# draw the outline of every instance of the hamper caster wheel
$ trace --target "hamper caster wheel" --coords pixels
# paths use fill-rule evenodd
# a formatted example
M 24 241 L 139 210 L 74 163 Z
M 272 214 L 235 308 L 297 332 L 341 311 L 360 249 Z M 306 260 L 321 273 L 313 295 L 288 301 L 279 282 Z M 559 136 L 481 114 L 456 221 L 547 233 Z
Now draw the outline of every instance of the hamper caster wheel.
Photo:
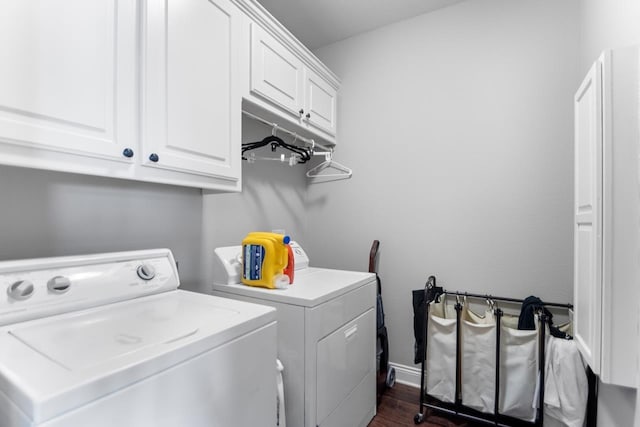
M 389 367 L 388 372 L 387 370 L 386 383 L 387 387 L 391 388 L 394 386 L 396 377 L 395 370 L 393 367 Z
M 414 423 L 417 424 L 421 424 L 424 420 L 424 414 L 420 413 L 419 413 L 414 416 Z

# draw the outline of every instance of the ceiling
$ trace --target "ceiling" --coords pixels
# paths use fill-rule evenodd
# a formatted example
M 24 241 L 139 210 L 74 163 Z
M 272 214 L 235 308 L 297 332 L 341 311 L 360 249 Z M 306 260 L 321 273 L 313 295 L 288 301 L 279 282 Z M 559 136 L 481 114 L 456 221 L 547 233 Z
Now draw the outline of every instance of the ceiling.
M 396 22 L 458 3 L 464 0 L 258 0 L 263 6 L 311 50 L 391 23 Z

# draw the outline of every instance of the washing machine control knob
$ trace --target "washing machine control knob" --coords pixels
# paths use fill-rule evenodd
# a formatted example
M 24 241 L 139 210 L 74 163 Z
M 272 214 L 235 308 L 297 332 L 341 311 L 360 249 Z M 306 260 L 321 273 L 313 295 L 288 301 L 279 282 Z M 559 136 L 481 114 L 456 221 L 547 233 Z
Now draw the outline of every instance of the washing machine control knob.
M 140 278 L 147 281 L 152 280 L 155 276 L 156 272 L 154 267 L 153 266 L 149 264 L 144 263 L 137 267 L 137 273 Z
M 47 286 L 50 292 L 57 294 L 61 294 L 67 292 L 71 285 L 70 279 L 64 276 L 56 276 L 47 281 Z
M 25 300 L 32 296 L 35 290 L 34 286 L 32 282 L 28 280 L 19 280 L 10 285 L 7 289 L 7 293 L 10 298 L 16 300 Z

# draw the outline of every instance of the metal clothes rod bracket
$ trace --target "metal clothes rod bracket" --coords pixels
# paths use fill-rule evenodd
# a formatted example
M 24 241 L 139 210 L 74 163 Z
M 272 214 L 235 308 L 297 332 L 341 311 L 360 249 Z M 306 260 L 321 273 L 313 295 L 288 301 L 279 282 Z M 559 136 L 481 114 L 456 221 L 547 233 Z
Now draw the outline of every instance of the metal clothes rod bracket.
M 333 148 L 320 144 L 316 143 L 313 139 L 306 138 L 299 135 L 295 132 L 289 130 L 283 127 L 276 123 L 268 121 L 262 118 L 242 109 L 242 113 L 246 116 L 270 127 L 275 131 L 279 131 L 287 134 L 295 138 L 294 142 L 297 141 L 301 141 L 310 146 L 313 151 L 318 148 L 327 152 L 333 152 Z

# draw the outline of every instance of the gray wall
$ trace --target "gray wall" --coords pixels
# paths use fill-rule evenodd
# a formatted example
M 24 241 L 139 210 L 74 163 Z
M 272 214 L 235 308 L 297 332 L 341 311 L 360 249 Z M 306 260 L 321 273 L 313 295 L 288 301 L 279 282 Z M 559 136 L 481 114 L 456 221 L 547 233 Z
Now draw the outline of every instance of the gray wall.
M 580 48 L 580 69 L 581 75 L 585 74 L 591 65 L 604 49 L 617 48 L 640 43 L 640 2 L 636 1 L 616 0 L 580 0 L 580 25 L 581 29 Z M 636 390 L 608 385 L 601 383 L 599 388 L 598 425 L 607 426 L 629 426 L 633 425 L 634 412 L 640 410 L 636 403 Z M 632 340 L 629 345 L 639 345 Z
M 314 264 L 365 270 L 372 239 L 381 240 L 380 267 L 392 362 L 413 366 L 411 290 L 422 287 L 428 275 L 435 274 L 446 288 L 523 298 L 533 293 L 546 300 L 565 302 L 572 301 L 573 100 L 578 74 L 578 0 L 487 0 L 466 2 L 330 45 L 315 52 L 342 78 L 339 102 L 339 144 L 336 159 L 355 170 L 351 181 L 309 186 L 307 245 Z
M 198 286 L 201 270 L 199 251 L 201 244 L 202 199 L 199 190 L 113 179 L 0 166 L 0 260 L 69 255 L 166 247 L 171 248 L 179 264 L 183 287 L 192 289 Z
M 581 75 L 586 73 L 591 65 L 598 57 L 603 50 L 627 46 L 640 43 L 640 2 L 625 0 L 580 0 L 580 7 L 580 69 Z

